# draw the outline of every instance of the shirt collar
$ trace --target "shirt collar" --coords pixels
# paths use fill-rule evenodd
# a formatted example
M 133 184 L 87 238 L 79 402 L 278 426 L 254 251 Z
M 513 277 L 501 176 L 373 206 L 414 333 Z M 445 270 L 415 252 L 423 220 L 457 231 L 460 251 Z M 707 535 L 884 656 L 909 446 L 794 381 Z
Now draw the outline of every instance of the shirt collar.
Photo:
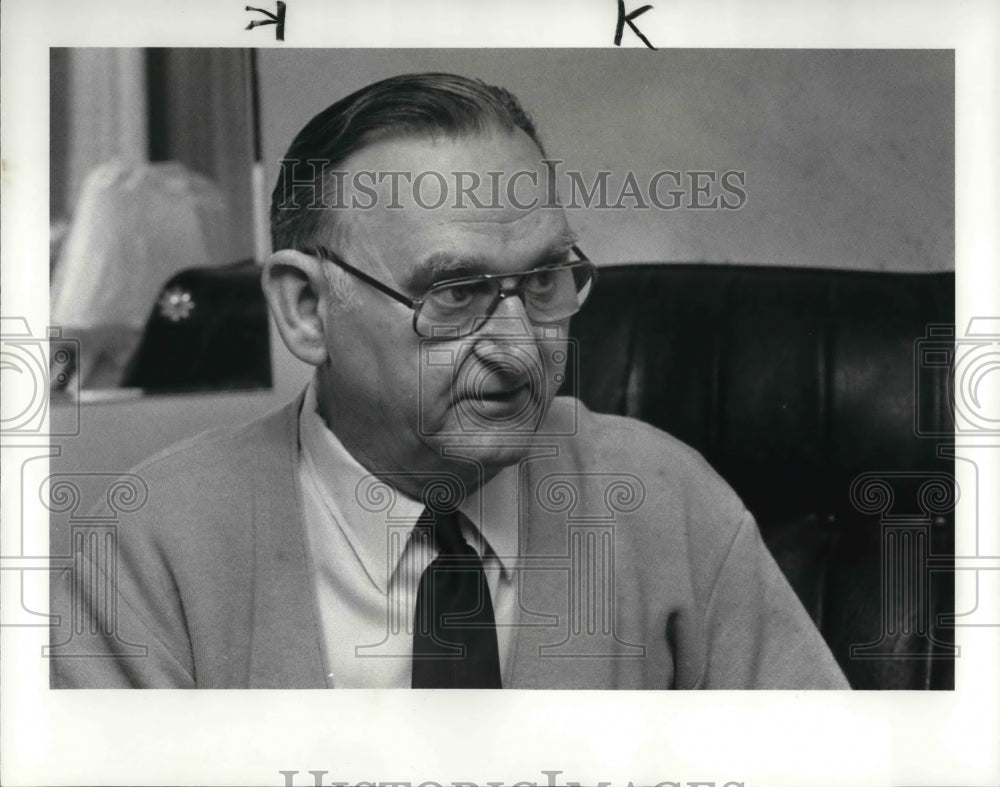
M 372 475 L 353 457 L 327 425 L 318 411 L 315 378 L 307 386 L 299 418 L 299 441 L 302 460 L 308 476 L 341 529 L 368 575 L 381 590 L 387 591 L 389 580 L 398 564 L 401 553 L 389 566 L 385 511 L 363 506 L 360 500 L 364 482 Z M 469 543 L 478 549 L 481 537 L 483 556 L 492 553 L 497 559 L 507 578 L 511 579 L 518 551 L 517 465 L 504 469 L 480 489 L 468 496 L 460 508 L 476 529 Z M 407 529 L 407 536 L 425 509 L 422 503 L 396 490 L 396 498 L 391 510 L 393 522 Z

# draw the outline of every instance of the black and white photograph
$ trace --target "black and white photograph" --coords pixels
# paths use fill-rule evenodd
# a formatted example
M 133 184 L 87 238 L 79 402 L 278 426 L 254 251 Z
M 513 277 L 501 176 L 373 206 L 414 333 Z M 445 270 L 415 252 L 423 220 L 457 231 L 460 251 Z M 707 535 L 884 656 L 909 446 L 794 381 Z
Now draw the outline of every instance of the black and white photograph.
M 435 51 L 53 50 L 52 130 L 52 194 L 66 165 L 72 214 L 52 275 L 53 320 L 80 339 L 78 363 L 64 372 L 70 390 L 138 389 L 151 399 L 189 386 L 200 392 L 151 403 L 181 436 L 230 370 L 229 387 L 270 387 L 267 313 L 280 336 L 273 349 L 311 367 L 302 394 L 248 427 L 235 407 L 223 425 L 107 484 L 122 484 L 98 528 L 116 517 L 114 574 L 77 571 L 52 576 L 65 630 L 53 629 L 53 687 L 219 688 L 951 689 L 952 633 L 938 622 L 952 610 L 952 460 L 913 428 L 913 347 L 931 325 L 953 323 L 953 55 L 943 51 Z M 97 152 L 88 126 L 131 98 L 131 86 L 148 113 L 138 141 L 101 136 Z M 944 431 L 947 375 L 925 362 L 917 393 L 930 434 Z M 263 150 L 270 251 L 254 256 L 250 189 L 256 151 Z M 92 537 L 57 509 L 51 546 Z M 118 436 L 103 431 L 85 454 L 86 470 Z M 98 636 L 73 636 L 73 604 L 85 628 Z M 126 428 L 132 450 L 146 429 Z
M 46 735 L 17 749 L 10 783 L 529 784 L 989 784 L 1000 763 L 981 742 L 998 730 L 995 678 L 1000 546 L 993 516 L 1000 329 L 996 299 L 996 182 L 975 160 L 996 164 L 996 73 L 968 82 L 982 40 L 931 35 L 930 16 L 915 11 L 914 36 L 880 43 L 844 22 L 843 42 L 683 39 L 674 8 L 613 3 L 547 42 L 509 32 L 476 47 L 468 18 L 420 39 L 445 13 L 407 8 L 376 44 L 319 26 L 334 11 L 295 1 L 207 13 L 199 34 L 81 32 L 66 22 L 31 48 L 30 133 L 11 133 L 11 12 L 5 13 L 3 371 L 5 692 L 23 664 L 16 703 L 33 703 Z M 113 762 L 86 759 L 93 745 L 132 752 Z M 48 175 L 21 183 L 22 159 Z M 93 713 L 94 731 L 74 732 L 74 718 Z

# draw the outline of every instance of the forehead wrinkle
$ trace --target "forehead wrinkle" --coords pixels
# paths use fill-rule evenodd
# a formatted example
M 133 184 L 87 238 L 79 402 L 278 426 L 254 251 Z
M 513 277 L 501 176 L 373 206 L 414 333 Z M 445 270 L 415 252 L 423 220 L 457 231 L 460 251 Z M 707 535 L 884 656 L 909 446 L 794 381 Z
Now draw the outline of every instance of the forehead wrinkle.
M 505 225 L 510 226 L 529 219 L 536 219 L 536 222 L 540 222 L 542 218 L 536 214 L 543 209 L 539 206 L 534 206 L 530 208 L 514 208 L 504 209 L 474 208 L 471 212 L 450 207 L 446 209 L 454 211 L 454 215 L 449 216 L 442 221 L 456 223 L 464 226 L 475 225 Z M 494 210 L 490 215 L 487 210 Z M 512 215 L 504 215 L 508 213 Z
M 561 205 L 547 205 L 537 199 L 537 204 L 527 207 L 519 207 L 512 205 L 506 205 L 498 209 L 484 208 L 466 209 L 446 208 L 450 213 L 439 217 L 441 222 L 475 230 L 481 227 L 487 229 L 499 227 L 508 233 L 515 228 L 526 228 L 521 232 L 529 232 L 538 227 L 546 225 L 552 217 L 565 225 L 565 211 Z M 557 214 L 553 209 L 558 209 Z

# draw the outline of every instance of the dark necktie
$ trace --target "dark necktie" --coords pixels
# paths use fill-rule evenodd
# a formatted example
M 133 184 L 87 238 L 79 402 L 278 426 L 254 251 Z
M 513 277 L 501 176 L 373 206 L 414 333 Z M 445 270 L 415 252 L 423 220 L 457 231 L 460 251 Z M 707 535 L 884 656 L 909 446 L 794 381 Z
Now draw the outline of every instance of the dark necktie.
M 501 688 L 501 683 L 494 611 L 481 558 L 462 536 L 460 525 L 465 516 L 458 512 L 433 515 L 427 508 L 421 518 L 421 522 L 433 522 L 433 535 L 439 554 L 423 572 L 418 587 L 414 620 L 412 688 Z

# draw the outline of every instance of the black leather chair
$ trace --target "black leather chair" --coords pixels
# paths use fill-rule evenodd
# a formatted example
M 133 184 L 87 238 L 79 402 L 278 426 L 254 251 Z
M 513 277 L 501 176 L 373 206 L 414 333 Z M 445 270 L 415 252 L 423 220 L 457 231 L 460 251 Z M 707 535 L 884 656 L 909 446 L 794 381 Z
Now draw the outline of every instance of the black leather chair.
M 757 519 L 766 542 L 825 637 L 854 688 L 945 689 L 953 687 L 953 633 L 945 619 L 953 610 L 953 460 L 947 457 L 948 442 L 930 435 L 951 432 L 948 366 L 922 365 L 918 350 L 928 342 L 954 346 L 932 327 L 954 323 L 954 274 L 907 274 L 723 265 L 655 264 L 603 268 L 592 298 L 573 322 L 572 335 L 577 344 L 576 394 L 593 410 L 633 416 L 658 426 L 697 448 L 735 488 Z M 188 293 L 195 306 L 189 310 L 164 298 L 151 317 L 142 346 L 133 361 L 129 383 L 154 391 L 268 385 L 267 316 L 256 264 L 244 263 L 225 268 L 185 270 L 164 287 L 164 293 Z
M 953 632 L 944 618 L 953 611 L 953 460 L 947 457 L 947 443 L 928 435 L 951 431 L 947 366 L 921 365 L 919 349 L 928 342 L 942 343 L 934 326 L 954 323 L 954 274 L 905 274 L 745 266 L 679 265 L 633 265 L 603 269 L 592 299 L 572 323 L 579 361 L 579 396 L 592 410 L 633 416 L 662 428 L 698 449 L 732 485 L 758 520 L 765 541 L 824 635 L 854 688 L 944 689 L 953 687 Z

